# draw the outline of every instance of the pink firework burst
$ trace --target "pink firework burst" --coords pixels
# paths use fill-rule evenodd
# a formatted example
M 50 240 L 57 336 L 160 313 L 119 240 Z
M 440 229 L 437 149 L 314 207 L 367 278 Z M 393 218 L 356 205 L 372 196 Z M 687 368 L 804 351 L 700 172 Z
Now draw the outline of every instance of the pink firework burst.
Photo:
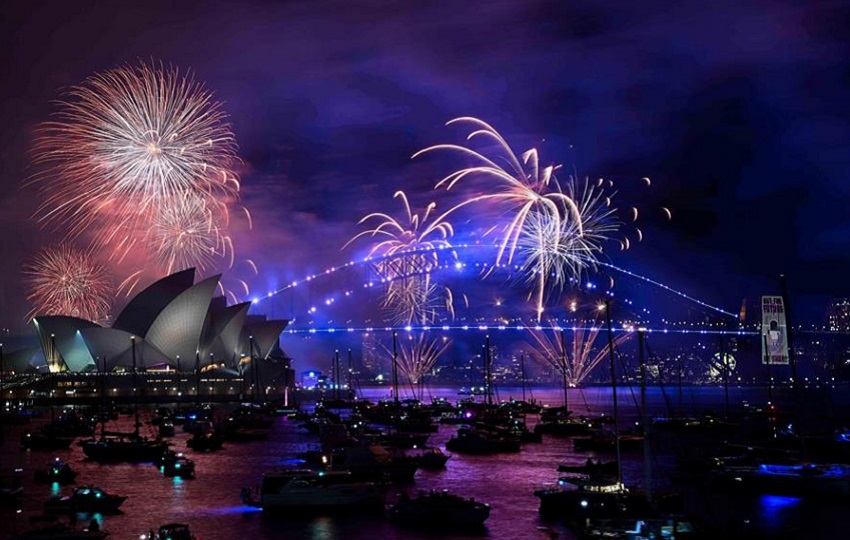
M 46 248 L 24 267 L 29 287 L 28 298 L 33 306 L 27 318 L 39 315 L 62 315 L 76 317 L 100 323 L 108 320 L 113 300 L 114 288 L 107 269 L 93 258 L 91 251 L 82 251 L 65 244 Z
M 116 240 L 116 231 L 146 231 L 156 210 L 186 193 L 218 202 L 235 198 L 239 190 L 239 182 L 231 168 L 237 159 L 235 139 L 225 113 L 209 92 L 189 74 L 155 64 L 126 66 L 93 75 L 67 92 L 52 120 L 39 126 L 34 152 L 35 161 L 47 167 L 32 179 L 45 197 L 37 212 L 38 220 L 64 230 L 70 239 L 86 230 L 95 229 L 95 243 L 102 246 Z

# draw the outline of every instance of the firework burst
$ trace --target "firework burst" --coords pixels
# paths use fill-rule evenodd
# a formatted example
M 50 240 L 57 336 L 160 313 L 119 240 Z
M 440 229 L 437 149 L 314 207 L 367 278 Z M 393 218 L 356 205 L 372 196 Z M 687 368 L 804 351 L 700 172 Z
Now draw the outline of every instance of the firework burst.
M 582 229 L 580 210 L 573 199 L 561 192 L 554 174 L 555 166 L 540 167 L 537 149 L 531 149 L 518 156 L 499 133 L 487 123 L 473 117 L 462 117 L 451 120 L 446 124 L 464 123 L 473 125 L 473 130 L 467 137 L 468 142 L 480 137 L 496 144 L 496 152 L 492 159 L 480 152 L 465 146 L 450 144 L 433 145 L 414 154 L 412 158 L 437 150 L 451 150 L 471 158 L 479 164 L 458 170 L 440 180 L 435 187 L 445 187 L 448 191 L 463 179 L 470 176 L 478 176 L 497 181 L 496 187 L 488 192 L 470 197 L 453 208 L 448 213 L 470 204 L 490 202 L 496 203 L 506 209 L 512 217 L 509 223 L 502 231 L 496 261 L 498 265 L 505 256 L 508 262 L 512 261 L 520 237 L 530 215 L 539 214 L 557 222 L 568 217 L 574 220 L 580 233 Z
M 416 335 L 410 334 L 407 339 L 399 340 L 399 352 L 397 360 L 398 369 L 409 381 L 412 386 L 419 384 L 422 379 L 434 366 L 439 358 L 451 345 L 451 341 L 446 338 L 434 338 L 426 337 L 425 332 L 421 332 Z M 390 350 L 386 350 L 388 354 L 392 354 Z
M 24 268 L 29 286 L 28 298 L 33 306 L 28 316 L 28 320 L 37 315 L 65 315 L 100 323 L 107 321 L 110 313 L 114 289 L 106 268 L 94 260 L 91 251 L 82 251 L 63 244 L 58 246 L 44 249 L 29 263 Z
M 610 199 L 586 181 L 580 184 L 575 178 L 571 178 L 567 186 L 567 195 L 574 201 L 581 217 L 581 222 L 568 216 L 564 219 L 554 219 L 547 213 L 533 211 L 527 216 L 517 241 L 517 249 L 521 263 L 521 272 L 527 282 L 534 284 L 535 303 L 538 322 L 542 316 L 547 287 L 561 291 L 570 280 L 578 280 L 585 272 L 596 269 L 598 258 L 602 253 L 602 244 L 618 231 L 620 223 L 614 218 L 615 210 L 610 207 Z
M 43 193 L 44 201 L 37 211 L 39 220 L 67 231 L 70 238 L 97 226 L 96 243 L 104 245 L 114 238 L 114 224 L 145 231 L 150 217 L 159 209 L 187 193 L 201 197 L 221 200 L 235 197 L 240 187 L 231 167 L 236 159 L 236 144 L 225 114 L 210 92 L 188 74 L 182 74 L 176 69 L 142 63 L 95 74 L 68 91 L 53 119 L 39 127 L 34 153 L 35 161 L 46 166 L 46 170 L 32 179 Z
M 193 195 L 183 194 L 169 204 L 158 209 L 148 236 L 148 245 L 155 256 L 159 265 L 167 274 L 190 267 L 196 267 L 202 272 L 214 264 L 215 260 L 230 253 L 232 266 L 232 241 L 219 227 L 218 223 L 227 223 L 216 215 L 221 208 L 217 205 L 209 205 L 205 199 Z
M 377 225 L 354 236 L 343 248 L 362 237 L 380 238 L 369 250 L 368 257 L 379 259 L 375 266 L 382 280 L 388 285 L 382 305 L 389 313 L 393 323 L 408 324 L 414 321 L 423 323 L 433 319 L 437 310 L 435 298 L 440 296 L 438 288 L 431 280 L 431 273 L 439 264 L 439 250 L 451 248 L 450 239 L 454 232 L 450 223 L 445 220 L 447 214 L 431 218 L 436 207 L 435 203 L 430 203 L 421 216 L 413 212 L 405 192 L 399 191 L 393 195 L 402 201 L 405 211 L 406 223 L 384 213 L 372 213 L 360 220 L 358 224 L 377 221 Z M 451 292 L 441 287 L 447 308 L 451 311 Z
M 594 321 L 590 327 L 575 327 L 563 330 L 554 329 L 548 334 L 543 330 L 530 330 L 532 341 L 531 357 L 546 366 L 555 368 L 564 375 L 567 382 L 570 386 L 578 386 L 606 356 L 607 350 L 606 346 L 594 348 L 595 342 L 603 326 Z M 631 338 L 632 333 L 621 333 L 613 341 L 615 348 Z M 567 343 L 565 337 L 568 332 L 572 335 L 571 342 Z

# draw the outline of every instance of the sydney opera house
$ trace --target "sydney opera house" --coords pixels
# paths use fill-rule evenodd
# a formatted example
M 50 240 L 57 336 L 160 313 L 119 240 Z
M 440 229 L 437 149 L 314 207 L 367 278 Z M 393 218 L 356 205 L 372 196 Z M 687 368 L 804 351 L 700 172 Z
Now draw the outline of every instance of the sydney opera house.
M 228 306 L 224 298 L 215 296 L 220 276 L 210 277 L 195 283 L 195 269 L 188 269 L 170 275 L 154 283 L 133 298 L 108 327 L 86 320 L 65 316 L 35 316 L 32 322 L 39 342 L 5 352 L 4 370 L 19 373 L 33 372 L 46 373 L 137 372 L 214 372 L 223 377 L 250 378 L 253 362 L 272 359 L 287 360 L 279 345 L 279 337 L 287 324 L 288 320 L 267 320 L 264 316 L 248 315 L 250 302 Z

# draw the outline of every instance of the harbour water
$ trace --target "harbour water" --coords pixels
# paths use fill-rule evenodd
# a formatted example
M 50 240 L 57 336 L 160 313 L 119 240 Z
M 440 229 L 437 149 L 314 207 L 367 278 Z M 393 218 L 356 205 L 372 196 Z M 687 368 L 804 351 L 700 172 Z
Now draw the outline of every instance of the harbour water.
M 240 488 L 257 486 L 264 471 L 291 464 L 298 453 L 318 448 L 317 440 L 285 416 L 277 418 L 267 441 L 227 443 L 221 451 L 200 454 L 185 448 L 188 435 L 179 431 L 172 441 L 172 449 L 186 452 L 196 463 L 197 478 L 188 480 L 166 478 L 153 464 L 98 464 L 87 460 L 78 446 L 54 453 L 20 450 L 20 432 L 35 426 L 5 426 L 0 465 L 4 473 L 14 468 L 23 469 L 25 495 L 20 513 L 6 510 L 0 516 L 0 539 L 11 538 L 32 526 L 29 519 L 42 513 L 42 504 L 51 494 L 70 489 L 32 483 L 32 470 L 42 467 L 53 456 L 59 456 L 79 472 L 76 485 L 91 484 L 128 497 L 119 515 L 77 515 L 80 524 L 94 517 L 114 539 L 135 539 L 157 525 L 175 521 L 187 523 L 199 540 L 268 539 L 312 539 L 316 540 L 461 538 L 520 539 L 576 538 L 574 533 L 559 523 L 541 519 L 533 491 L 558 480 L 557 466 L 562 463 L 582 464 L 589 457 L 607 457 L 573 450 L 570 439 L 545 436 L 542 444 L 525 443 L 521 453 L 490 456 L 453 455 L 444 471 L 417 471 L 414 484 L 392 488 L 386 500 L 390 504 L 399 491 L 446 490 L 491 504 L 491 515 L 481 533 L 459 535 L 427 533 L 395 526 L 382 515 L 310 516 L 274 517 L 240 502 Z M 700 513 L 700 518 L 720 531 L 769 538 L 841 538 L 845 529 L 841 511 L 847 501 L 812 502 L 786 497 L 746 497 L 733 494 L 718 494 L 697 489 L 690 492 L 686 501 Z M 577 414 L 611 412 L 610 388 L 571 389 L 571 408 Z M 685 388 L 681 396 L 682 404 L 690 408 L 723 409 L 726 399 L 722 388 Z M 640 485 L 644 476 L 643 454 L 637 452 L 624 455 L 624 476 L 627 483 Z M 648 391 L 650 407 L 660 414 L 681 399 L 675 390 L 654 388 Z M 668 446 L 653 456 L 655 483 L 667 482 L 675 449 Z M 737 408 L 743 401 L 756 402 L 766 399 L 764 389 L 730 388 L 729 402 Z M 636 418 L 637 395 L 627 390 L 619 395 L 625 424 Z M 561 405 L 563 397 L 561 389 L 535 390 L 534 398 L 543 403 Z M 442 447 L 456 431 L 456 426 L 442 425 L 428 443 Z M 458 400 L 457 388 L 432 389 L 427 396 Z M 362 397 L 373 400 L 387 397 L 387 388 L 365 390 Z M 500 398 L 520 397 L 520 389 L 501 389 Z M 121 416 L 118 427 L 132 428 L 132 416 Z M 537 420 L 532 416 L 528 420 L 530 427 Z

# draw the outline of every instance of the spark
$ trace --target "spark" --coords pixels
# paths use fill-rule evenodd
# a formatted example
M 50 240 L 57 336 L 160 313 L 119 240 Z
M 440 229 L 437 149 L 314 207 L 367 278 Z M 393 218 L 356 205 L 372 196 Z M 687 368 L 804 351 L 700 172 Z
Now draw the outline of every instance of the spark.
M 415 337 L 411 335 L 408 340 L 399 340 L 399 352 L 397 360 L 398 369 L 409 381 L 411 385 L 416 385 L 434 366 L 439 358 L 448 348 L 451 344 L 451 340 L 447 340 L 440 338 L 427 338 L 425 332 L 421 332 Z M 391 354 L 391 350 L 386 351 Z
M 452 247 L 450 240 L 454 232 L 450 223 L 445 220 L 447 214 L 430 219 L 437 205 L 433 202 L 428 205 L 422 215 L 413 212 L 404 191 L 398 191 L 393 195 L 403 203 L 406 221 L 400 221 L 386 213 L 371 213 L 360 220 L 358 224 L 377 221 L 377 225 L 356 235 L 344 245 L 343 249 L 361 237 L 380 238 L 367 253 L 367 258 L 380 257 L 381 261 L 375 265 L 381 277 L 388 285 L 382 305 L 388 312 L 393 323 L 408 324 L 414 321 L 423 323 L 433 319 L 436 313 L 433 300 L 439 294 L 431 279 L 431 272 L 439 266 L 439 250 Z M 451 311 L 450 305 L 451 293 L 444 291 L 444 297 L 448 299 L 447 308 Z
M 36 316 L 59 315 L 75 317 L 98 323 L 107 322 L 110 313 L 114 291 L 113 285 L 106 267 L 96 261 L 91 250 L 85 251 L 76 249 L 66 244 L 43 249 L 33 260 L 25 265 L 23 270 L 29 285 L 28 299 L 33 307 L 26 318 L 31 319 Z
M 449 121 L 447 125 L 458 123 L 472 124 L 473 130 L 467 137 L 468 142 L 478 137 L 497 144 L 497 154 L 491 158 L 469 147 L 452 144 L 441 144 L 428 147 L 415 153 L 412 158 L 437 150 L 450 150 L 472 158 L 480 164 L 458 170 L 438 181 L 435 188 L 444 187 L 449 191 L 461 180 L 472 175 L 497 180 L 497 186 L 492 190 L 470 197 L 447 212 L 451 213 L 464 206 L 485 202 L 493 202 L 505 207 L 511 212 L 512 219 L 503 231 L 496 259 L 498 265 L 504 256 L 511 263 L 527 217 L 534 212 L 546 215 L 551 219 L 561 220 L 562 216 L 569 215 L 578 222 L 580 231 L 581 223 L 579 210 L 575 202 L 559 190 L 554 173 L 556 166 L 540 167 L 537 150 L 532 148 L 518 157 L 506 141 L 493 127 L 479 119 L 470 117 L 461 117 Z M 498 165 L 499 161 L 505 162 L 506 166 Z
M 587 181 L 579 182 L 573 178 L 567 185 L 567 194 L 575 201 L 580 212 L 581 222 L 571 219 L 553 219 L 548 214 L 535 212 L 530 214 L 516 246 L 522 258 L 521 272 L 527 282 L 535 284 L 535 306 L 538 323 L 542 317 L 547 289 L 556 289 L 560 292 L 571 280 L 580 281 L 582 275 L 597 268 L 597 262 L 603 251 L 602 244 L 619 230 L 619 224 L 614 216 L 616 210 L 608 207 L 604 193 Z
M 607 347 L 594 348 L 595 342 L 603 326 L 595 321 L 591 327 L 576 327 L 571 329 L 572 339 L 570 343 L 566 343 L 567 330 L 558 330 L 550 327 L 551 338 L 545 330 L 529 329 L 529 333 L 532 338 L 531 357 L 549 367 L 553 367 L 565 375 L 567 382 L 570 386 L 579 386 L 592 371 L 606 356 Z M 615 348 L 631 338 L 631 333 L 625 332 L 618 335 L 613 341 Z
M 40 221 L 67 232 L 70 239 L 87 230 L 94 230 L 95 242 L 102 246 L 125 234 L 116 230 L 146 231 L 158 210 L 186 194 L 217 201 L 235 199 L 240 187 L 231 166 L 236 160 L 236 143 L 225 113 L 210 93 L 188 73 L 153 63 L 126 66 L 93 75 L 70 89 L 61 101 L 53 119 L 38 127 L 34 160 L 47 168 L 29 181 L 38 186 L 45 199 L 35 213 Z
M 217 205 L 209 205 L 205 199 L 190 194 L 180 194 L 170 204 L 160 207 L 157 211 L 148 235 L 148 243 L 160 267 L 168 274 L 191 267 L 197 267 L 201 272 L 212 266 L 217 258 L 225 257 L 232 246 L 225 234 L 219 228 L 217 215 L 218 209 Z

